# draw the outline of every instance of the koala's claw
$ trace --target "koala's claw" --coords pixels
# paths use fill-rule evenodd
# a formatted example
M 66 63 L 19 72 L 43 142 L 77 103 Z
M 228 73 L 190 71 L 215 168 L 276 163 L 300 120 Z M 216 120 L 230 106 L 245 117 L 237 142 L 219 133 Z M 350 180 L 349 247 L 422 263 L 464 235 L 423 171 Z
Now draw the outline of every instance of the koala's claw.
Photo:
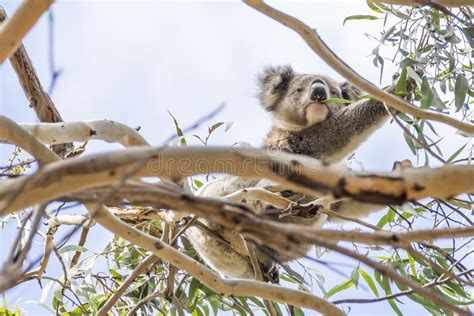
M 313 218 L 318 215 L 319 210 L 323 209 L 325 205 L 314 203 L 300 204 L 294 203 L 294 205 L 290 205 L 289 208 L 286 209 L 281 212 L 280 213 L 280 219 L 289 216 L 299 217 L 302 218 L 309 219 Z
M 298 209 L 299 204 L 293 202 L 289 204 L 288 207 L 280 211 L 279 215 L 279 219 L 289 216 L 293 216 L 298 214 L 299 210 Z
M 262 264 L 260 264 L 263 277 L 265 282 L 268 282 L 278 284 L 279 282 L 279 272 L 278 265 L 276 264 L 274 264 L 269 267 L 266 266 Z
M 392 171 L 400 171 L 406 169 L 413 168 L 413 165 L 411 161 L 407 159 L 405 159 L 401 161 L 395 161 L 393 165 Z

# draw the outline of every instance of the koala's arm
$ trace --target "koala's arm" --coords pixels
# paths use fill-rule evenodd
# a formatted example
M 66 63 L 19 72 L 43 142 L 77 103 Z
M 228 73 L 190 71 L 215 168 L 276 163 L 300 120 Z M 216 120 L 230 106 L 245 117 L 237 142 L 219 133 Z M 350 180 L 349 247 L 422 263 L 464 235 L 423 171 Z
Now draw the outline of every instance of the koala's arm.
M 376 100 L 370 99 L 355 102 L 335 112 L 325 121 L 306 130 L 303 136 L 303 142 L 315 151 L 309 155 L 315 158 L 324 160 L 328 162 L 335 162 L 339 161 L 354 151 L 378 128 L 386 121 L 389 116 L 383 104 Z
M 372 99 L 364 100 L 353 103 L 337 112 L 334 114 L 334 118 L 337 124 L 336 128 L 338 128 L 340 133 L 345 134 L 347 137 L 348 146 L 350 147 L 349 151 L 352 151 L 356 148 L 369 136 L 386 121 L 389 115 L 382 102 Z

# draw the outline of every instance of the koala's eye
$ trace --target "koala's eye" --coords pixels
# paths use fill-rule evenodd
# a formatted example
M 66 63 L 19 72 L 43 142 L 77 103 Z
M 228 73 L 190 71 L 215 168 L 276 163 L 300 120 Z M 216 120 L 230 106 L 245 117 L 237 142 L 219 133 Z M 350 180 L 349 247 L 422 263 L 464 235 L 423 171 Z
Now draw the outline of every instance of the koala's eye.
M 303 88 L 298 88 L 297 87 L 296 92 L 302 92 L 303 90 Z

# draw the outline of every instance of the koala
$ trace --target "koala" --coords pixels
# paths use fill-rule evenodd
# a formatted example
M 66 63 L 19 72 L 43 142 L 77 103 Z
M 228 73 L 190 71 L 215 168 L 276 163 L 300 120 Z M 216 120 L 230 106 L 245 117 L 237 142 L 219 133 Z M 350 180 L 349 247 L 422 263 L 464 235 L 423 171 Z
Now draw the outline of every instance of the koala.
M 267 67 L 259 77 L 259 96 L 261 104 L 272 116 L 274 124 L 262 143 L 263 148 L 310 156 L 328 163 L 336 163 L 351 153 L 371 134 L 386 121 L 389 116 L 383 104 L 377 100 L 369 99 L 357 101 L 362 92 L 347 82 L 341 84 L 324 75 L 295 73 L 290 66 Z M 199 225 L 190 227 L 186 234 L 201 258 L 211 267 L 227 277 L 242 278 L 254 278 L 255 274 L 243 239 L 237 232 L 227 230 L 204 219 L 199 219 Z M 204 197 L 225 197 L 245 188 L 260 188 L 269 189 L 275 184 L 265 179 L 251 179 L 229 176 L 211 182 L 197 190 L 196 195 Z M 293 260 L 305 254 L 310 247 L 295 245 L 298 256 L 283 254 L 269 254 L 267 249 L 257 249 L 257 256 L 265 281 L 278 282 L 278 269 L 275 263 Z M 333 201 L 324 207 L 350 217 L 361 218 L 384 207 L 383 206 L 358 202 L 347 198 Z M 289 222 L 319 228 L 329 219 L 328 214 L 317 214 L 308 217 L 295 214 L 282 217 L 275 216 L 270 218 L 283 222 Z M 321 197 L 313 196 L 306 196 L 290 191 L 279 192 L 292 202 L 307 203 Z M 241 201 L 249 202 L 256 213 L 263 214 L 272 207 L 260 201 Z M 327 103 L 323 101 L 334 98 L 354 101 L 348 105 L 340 103 Z
M 386 121 L 389 116 L 382 103 L 373 99 L 357 101 L 361 92 L 349 83 L 339 84 L 332 79 L 322 75 L 306 74 L 296 74 L 290 66 L 267 68 L 260 77 L 260 97 L 261 103 L 265 109 L 273 115 L 274 125 L 264 141 L 262 147 L 281 150 L 287 152 L 305 155 L 330 163 L 338 162 L 351 153 L 371 134 Z M 325 104 L 324 101 L 331 98 L 346 99 L 355 101 L 349 105 L 338 103 Z

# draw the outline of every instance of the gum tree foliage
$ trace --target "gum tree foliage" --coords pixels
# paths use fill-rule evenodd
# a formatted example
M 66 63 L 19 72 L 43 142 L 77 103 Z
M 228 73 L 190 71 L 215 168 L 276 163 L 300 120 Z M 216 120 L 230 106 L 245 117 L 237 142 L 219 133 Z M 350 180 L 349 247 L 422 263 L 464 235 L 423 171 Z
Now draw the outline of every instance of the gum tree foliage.
M 372 14 L 346 17 L 344 23 L 372 23 L 376 20 L 383 20 L 383 28 L 366 35 L 372 39 L 374 44 L 371 54 L 374 67 L 378 67 L 382 79 L 385 64 L 396 64 L 400 75 L 395 93 L 407 97 L 420 108 L 449 113 L 473 122 L 473 83 L 472 62 L 474 42 L 471 9 L 466 7 L 443 12 L 429 6 L 410 8 L 370 3 Z M 43 279 L 41 283 L 43 293 L 40 302 L 46 309 L 67 315 L 96 313 L 121 283 L 147 256 L 145 251 L 118 238 L 114 238 L 101 253 L 95 253 L 66 239 L 57 241 L 57 256 L 62 257 L 66 270 L 74 253 L 81 252 L 81 258 L 75 267 L 66 271 L 69 275 L 67 289 L 52 280 Z M 327 251 L 318 248 L 310 254 L 316 262 L 295 263 L 282 267 L 280 271 L 282 284 L 318 294 L 341 305 L 348 311 L 353 303 L 343 301 L 355 297 L 367 299 L 366 305 L 379 299 L 397 314 L 402 315 L 406 304 L 418 304 L 434 315 L 452 314 L 375 271 L 359 266 L 352 268 L 332 262 Z M 471 289 L 473 275 L 468 273 L 455 280 L 448 280 L 432 267 L 436 264 L 456 274 L 473 268 L 471 238 L 413 244 L 414 249 L 429 259 L 424 260 L 404 251 L 395 251 L 390 247 L 363 247 L 346 243 L 356 251 L 395 268 L 403 275 L 423 285 L 428 286 L 457 306 L 473 304 Z M 222 297 L 182 271 L 173 271 L 173 292 L 187 313 L 194 315 L 217 315 L 224 311 L 231 311 L 238 315 L 258 314 L 266 311 L 263 300 L 251 297 Z M 376 227 L 392 231 L 405 231 L 414 228 L 472 225 L 470 212 L 444 201 L 428 200 L 421 203 L 411 203 L 401 206 L 391 206 L 379 216 Z M 458 134 L 454 136 L 462 145 L 449 152 L 444 149 L 443 136 L 431 122 L 419 120 L 402 113 L 396 113 L 396 119 L 405 130 L 404 135 L 408 146 L 419 165 L 431 165 L 434 159 L 439 163 L 463 164 L 470 163 L 472 155 L 472 139 Z M 115 311 L 123 315 L 145 297 L 156 292 L 166 292 L 169 286 L 170 265 L 159 261 L 152 269 L 141 274 L 115 304 Z M 176 315 L 176 308 L 167 295 L 162 295 L 147 302 L 137 311 L 144 315 Z M 194 138 L 207 145 L 212 133 L 226 130 L 231 127 L 230 123 L 217 122 L 209 127 L 208 135 L 188 135 L 183 133 L 176 118 L 172 117 L 176 127 L 177 137 L 172 146 L 187 146 L 186 138 Z M 135 222 L 136 227 L 160 237 L 162 229 L 161 221 Z M 16 149 L 10 166 L 0 173 L 22 174 L 29 165 L 15 163 L 21 156 Z M 277 314 L 305 315 L 305 310 L 274 303 Z M 180 236 L 176 246 L 186 253 L 199 260 L 186 237 Z M 17 315 L 23 306 L 13 306 L 4 299 L 0 314 Z M 331 268 L 339 281 L 326 280 L 322 271 L 327 271 L 327 266 Z M 63 271 L 47 271 L 47 275 L 64 282 Z M 3 222 L 26 219 L 25 212 L 4 219 Z M 192 181 L 193 188 L 198 189 L 208 178 L 197 178 Z M 415 81 L 415 87 L 406 87 L 409 81 Z M 471 196 L 465 195 L 463 199 L 470 200 Z

